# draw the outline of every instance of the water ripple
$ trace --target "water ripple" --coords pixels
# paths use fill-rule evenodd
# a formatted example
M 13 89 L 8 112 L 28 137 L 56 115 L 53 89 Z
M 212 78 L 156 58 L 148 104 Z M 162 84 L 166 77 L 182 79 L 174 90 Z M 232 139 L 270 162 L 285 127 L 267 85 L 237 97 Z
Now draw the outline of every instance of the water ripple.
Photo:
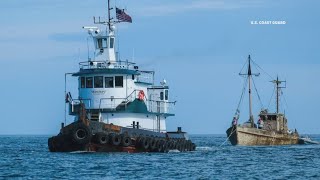
M 311 179 L 320 179 L 320 160 L 319 145 L 306 145 L 284 146 L 278 147 L 274 146 L 266 147 L 237 147 L 231 146 L 228 142 L 221 146 L 227 138 L 223 135 L 199 135 L 190 137 L 198 146 L 195 152 L 183 152 L 173 151 L 167 154 L 157 153 L 139 153 L 135 154 L 121 153 L 85 153 L 81 152 L 71 153 L 49 153 L 47 147 L 47 136 L 0 136 L 0 178 L 27 179 L 300 179 L 304 178 Z M 319 140 L 320 136 L 313 136 L 312 139 Z

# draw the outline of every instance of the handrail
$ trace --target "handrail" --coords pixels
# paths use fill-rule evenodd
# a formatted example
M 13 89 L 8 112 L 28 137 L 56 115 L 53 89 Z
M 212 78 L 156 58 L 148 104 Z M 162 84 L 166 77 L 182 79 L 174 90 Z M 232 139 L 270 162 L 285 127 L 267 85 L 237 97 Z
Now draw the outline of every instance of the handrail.
M 93 100 L 89 99 L 72 99 L 71 103 L 72 102 L 80 101 L 79 102 L 81 103 L 83 101 L 89 101 L 89 107 L 91 107 L 92 102 L 91 101 Z
M 102 100 L 112 100 L 110 101 L 115 100 L 121 100 L 121 99 L 125 100 L 125 98 L 100 98 L 99 109 L 100 111 L 101 108 Z
M 99 109 L 101 109 L 101 105 L 103 100 L 121 100 L 121 99 L 125 101 L 125 102 L 129 102 L 129 101 L 131 102 L 138 97 L 135 96 L 137 96 L 136 92 L 138 91 L 142 91 L 137 89 L 136 89 L 131 92 L 133 93 L 131 93 L 125 98 L 100 98 Z M 135 97 L 132 101 L 131 98 L 134 93 Z M 148 101 L 146 96 L 144 97 L 146 101 Z
M 127 108 L 127 104 L 130 102 L 132 102 L 139 97 L 137 97 L 137 92 L 142 91 L 138 89 L 134 89 L 126 98 L 116 98 L 112 97 L 108 98 L 100 98 L 99 106 L 99 110 L 106 109 L 102 106 L 104 101 L 107 100 L 111 101 L 103 104 L 106 104 L 107 108 L 114 109 L 115 109 L 121 104 L 123 104 L 125 106 L 125 110 Z M 166 113 L 167 113 L 171 112 L 174 108 L 174 106 L 177 102 L 178 101 L 169 102 L 165 101 L 153 100 L 148 100 L 146 96 L 144 96 L 144 100 L 146 105 L 149 112 Z
M 108 65 L 110 65 L 110 63 L 106 61 L 98 61 L 92 60 L 94 61 L 87 61 L 79 62 L 79 65 L 81 69 L 88 68 L 90 69 L 90 67 L 97 65 L 99 69 L 100 68 L 108 68 Z M 133 65 L 134 66 L 136 63 L 127 61 L 115 61 L 115 64 L 113 65 L 125 65 L 127 69 L 132 69 L 130 68 L 134 69 Z M 98 63 L 96 64 L 90 64 L 92 63 Z

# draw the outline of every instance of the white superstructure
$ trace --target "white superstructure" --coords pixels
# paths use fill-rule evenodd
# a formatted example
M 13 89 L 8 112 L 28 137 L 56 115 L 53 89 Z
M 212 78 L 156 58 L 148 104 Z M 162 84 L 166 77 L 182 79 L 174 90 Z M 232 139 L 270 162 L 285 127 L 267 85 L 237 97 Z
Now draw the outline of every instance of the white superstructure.
M 87 111 L 87 115 L 89 119 L 125 127 L 134 127 L 159 132 L 166 132 L 166 117 L 173 116 L 172 109 L 175 103 L 169 101 L 169 89 L 165 80 L 158 86 L 154 85 L 154 71 L 143 71 L 134 63 L 117 59 L 115 47 L 116 47 L 115 24 L 120 21 L 111 21 L 109 7 L 109 21 L 103 22 L 99 21 L 94 23 L 100 27 L 82 27 L 88 31 L 89 36 L 93 41 L 95 49 L 94 56 L 85 62 L 79 62 L 80 70 L 71 75 L 78 78 L 79 87 L 79 95 L 77 99 L 73 99 L 69 97 L 69 114 L 78 117 L 79 103 L 83 102 Z

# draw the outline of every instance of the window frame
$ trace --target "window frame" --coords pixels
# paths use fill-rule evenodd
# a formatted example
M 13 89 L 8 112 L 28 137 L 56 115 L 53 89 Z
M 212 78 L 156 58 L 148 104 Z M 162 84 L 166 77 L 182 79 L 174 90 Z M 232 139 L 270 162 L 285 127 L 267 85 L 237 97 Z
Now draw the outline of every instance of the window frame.
M 164 100 L 168 100 L 169 98 L 169 93 L 168 89 L 166 89 L 164 95 Z
M 93 79 L 94 83 L 92 84 L 94 84 L 94 88 L 103 88 L 104 86 L 104 80 L 103 76 L 94 76 L 94 81 Z M 97 82 L 98 78 L 102 78 L 100 80 L 100 85 L 102 86 L 97 86 L 98 83 Z
M 103 87 L 108 88 L 114 88 L 115 86 L 115 80 L 113 79 L 115 79 L 112 75 L 111 77 L 109 76 L 110 77 L 107 76 L 105 77 L 104 78 L 105 86 Z M 108 78 L 112 79 L 112 86 L 111 87 L 107 87 L 108 84 L 109 86 L 109 82 L 110 82 L 109 80 L 107 84 L 106 78 L 107 80 Z
M 84 77 L 80 77 L 80 88 L 86 88 L 86 78 Z
M 108 38 L 96 38 L 96 49 L 103 49 L 108 48 Z
M 92 85 L 94 85 L 93 81 L 93 77 L 86 77 L 86 88 L 93 88 L 94 86 Z M 89 82 L 88 84 L 88 79 L 91 79 L 91 86 L 92 87 L 88 86 Z
M 114 76 L 114 87 L 117 88 L 123 88 L 124 86 L 124 76 Z M 121 86 L 117 86 L 117 81 L 118 83 L 117 78 L 118 78 L 121 77 Z
M 162 90 L 160 93 L 160 100 L 163 101 L 164 99 L 164 92 Z
M 114 43 L 115 39 L 112 37 L 110 37 L 110 40 L 109 45 L 110 49 L 113 49 L 114 47 Z

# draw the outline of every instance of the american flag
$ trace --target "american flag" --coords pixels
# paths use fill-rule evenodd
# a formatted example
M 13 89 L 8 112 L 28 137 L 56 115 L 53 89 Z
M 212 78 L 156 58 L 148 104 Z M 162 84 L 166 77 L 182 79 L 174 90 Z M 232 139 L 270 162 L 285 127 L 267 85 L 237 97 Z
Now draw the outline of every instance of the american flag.
M 123 9 L 116 8 L 116 17 L 119 21 L 123 22 L 127 22 L 132 23 L 132 18 L 128 15 L 125 13 Z

